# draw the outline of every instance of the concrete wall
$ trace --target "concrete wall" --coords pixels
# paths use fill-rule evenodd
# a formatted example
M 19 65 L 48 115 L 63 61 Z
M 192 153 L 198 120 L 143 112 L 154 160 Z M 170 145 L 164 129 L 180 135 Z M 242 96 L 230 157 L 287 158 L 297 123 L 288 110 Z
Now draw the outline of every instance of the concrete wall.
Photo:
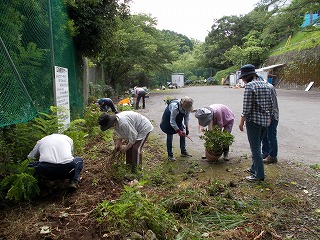
M 275 80 L 275 84 L 277 88 L 291 89 L 304 90 L 308 86 L 310 82 L 314 82 L 311 91 L 313 90 L 320 91 L 320 45 L 315 48 L 306 50 L 290 52 L 286 53 L 282 55 L 273 56 L 267 59 L 266 66 L 276 64 L 283 63 L 287 64 L 285 66 L 274 69 L 273 74 L 277 76 Z

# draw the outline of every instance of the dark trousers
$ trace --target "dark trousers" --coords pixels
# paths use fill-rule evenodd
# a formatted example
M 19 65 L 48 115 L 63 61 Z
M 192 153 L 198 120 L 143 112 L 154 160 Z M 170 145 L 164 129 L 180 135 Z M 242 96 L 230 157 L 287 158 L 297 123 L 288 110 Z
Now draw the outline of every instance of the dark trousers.
M 173 157 L 172 143 L 173 141 L 173 135 L 177 133 L 175 129 L 171 126 L 170 121 L 170 117 L 171 113 L 169 110 L 168 106 L 167 106 L 163 114 L 161 124 L 160 122 L 160 127 L 163 132 L 167 134 L 167 139 L 166 144 L 168 155 L 168 157 Z M 184 131 L 185 127 L 184 128 L 183 122 L 182 124 L 185 115 L 179 112 L 179 113 L 176 117 L 176 123 L 181 131 Z M 180 147 L 181 153 L 186 153 L 186 142 L 185 137 L 180 137 Z
M 80 178 L 80 174 L 82 170 L 83 166 L 83 162 L 82 158 L 78 157 L 75 157 L 73 161 L 69 163 L 63 164 L 57 164 L 45 162 L 40 162 L 38 161 L 31 163 L 31 167 L 34 167 L 37 173 L 41 176 L 50 180 L 69 179 L 70 179 L 70 181 L 74 180 L 79 182 Z
M 138 169 L 138 168 L 142 168 L 142 148 L 148 137 L 149 133 L 148 133 L 145 138 L 142 139 L 137 141 L 127 150 L 126 155 L 126 164 L 130 165 L 131 167 L 131 171 L 134 173 L 136 173 Z
M 173 149 L 172 145 L 173 139 L 173 134 L 167 134 L 167 138 L 166 145 L 167 149 L 168 157 L 173 157 Z M 179 135 L 180 141 L 180 148 L 181 154 L 183 154 L 187 152 L 186 149 L 186 137 L 180 137 Z
M 270 125 L 267 129 L 267 131 L 262 141 L 262 153 L 267 156 L 272 156 L 270 157 L 276 158 L 278 154 L 278 150 L 277 131 L 278 121 L 274 119 L 273 118 Z
M 141 97 L 142 99 L 142 108 L 145 109 L 145 100 L 146 92 L 144 91 L 140 91 L 137 96 L 136 105 L 136 109 L 139 109 L 139 104 Z
M 267 127 L 264 127 L 257 124 L 251 121 L 246 121 L 247 135 L 252 155 L 252 163 L 251 170 L 253 170 L 255 174 L 253 175 L 257 178 L 265 179 L 264 166 L 261 151 L 262 151 L 261 146 L 261 142 L 267 130 Z

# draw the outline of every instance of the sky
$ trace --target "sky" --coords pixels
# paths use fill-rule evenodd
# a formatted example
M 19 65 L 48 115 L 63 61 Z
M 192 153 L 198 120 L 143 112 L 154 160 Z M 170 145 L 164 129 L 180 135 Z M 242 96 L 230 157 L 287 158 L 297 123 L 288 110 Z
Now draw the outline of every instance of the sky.
M 170 30 L 194 39 L 204 42 L 205 38 L 210 31 L 215 19 L 218 19 L 224 16 L 246 14 L 253 10 L 255 4 L 260 0 L 132 0 L 130 4 L 131 14 L 135 14 L 142 13 L 151 14 L 151 16 L 157 18 L 158 23 L 156 27 L 161 30 L 164 29 Z

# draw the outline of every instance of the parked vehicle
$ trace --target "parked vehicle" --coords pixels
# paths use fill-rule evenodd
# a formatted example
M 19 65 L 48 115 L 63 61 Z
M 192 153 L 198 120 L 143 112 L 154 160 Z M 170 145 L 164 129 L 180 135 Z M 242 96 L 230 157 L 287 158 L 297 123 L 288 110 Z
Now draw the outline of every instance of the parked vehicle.
M 167 85 L 169 89 L 177 89 L 177 85 L 176 84 L 172 84 L 172 82 L 167 82 Z
M 185 82 L 186 85 L 191 85 L 193 82 L 193 80 L 187 79 Z

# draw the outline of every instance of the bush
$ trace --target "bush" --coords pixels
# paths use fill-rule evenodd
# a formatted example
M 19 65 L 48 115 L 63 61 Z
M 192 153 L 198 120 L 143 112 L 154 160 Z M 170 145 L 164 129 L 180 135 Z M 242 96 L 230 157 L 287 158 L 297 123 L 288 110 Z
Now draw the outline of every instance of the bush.
M 205 140 L 204 146 L 207 152 L 211 153 L 220 151 L 224 148 L 231 145 L 234 141 L 234 136 L 230 133 L 226 131 L 222 131 L 218 126 L 214 126 L 212 130 L 204 130 L 204 134 L 199 138 Z
M 33 168 L 28 167 L 29 160 L 24 160 L 21 164 L 17 164 L 11 167 L 17 171 L 10 174 L 3 179 L 0 183 L 1 190 L 6 199 L 10 200 L 19 201 L 30 200 L 39 195 L 40 192 L 37 179 L 33 176 L 34 172 Z
M 115 201 L 109 201 L 105 200 L 97 206 L 98 218 L 98 222 L 105 226 L 103 230 L 108 232 L 119 231 L 123 237 L 128 235 L 132 232 L 137 232 L 142 234 L 148 230 L 152 230 L 157 236 L 157 238 L 164 239 L 173 239 L 174 232 L 177 228 L 178 224 L 172 214 L 167 213 L 163 207 L 156 204 L 142 195 L 137 188 L 131 187 L 125 187 L 124 191 L 119 199 Z
M 0 132 L 0 154 L 1 152 L 0 161 L 0 176 L 1 198 L 11 200 L 18 201 L 29 200 L 38 195 L 39 193 L 38 181 L 34 176 L 34 169 L 28 167 L 29 160 L 21 161 L 21 159 L 25 159 L 34 146 L 37 141 L 45 136 L 59 132 L 60 126 L 58 123 L 57 110 L 55 107 L 51 107 L 51 113 L 39 113 L 39 116 L 29 122 L 16 125 L 5 128 Z M 87 142 L 87 136 L 89 131 L 92 135 L 96 128 L 98 133 L 98 124 L 97 121 L 99 113 L 89 109 L 85 115 L 86 119 L 78 119 L 70 123 L 70 126 L 64 133 L 73 139 L 74 145 L 74 151 L 75 155 L 80 155 L 84 153 Z

